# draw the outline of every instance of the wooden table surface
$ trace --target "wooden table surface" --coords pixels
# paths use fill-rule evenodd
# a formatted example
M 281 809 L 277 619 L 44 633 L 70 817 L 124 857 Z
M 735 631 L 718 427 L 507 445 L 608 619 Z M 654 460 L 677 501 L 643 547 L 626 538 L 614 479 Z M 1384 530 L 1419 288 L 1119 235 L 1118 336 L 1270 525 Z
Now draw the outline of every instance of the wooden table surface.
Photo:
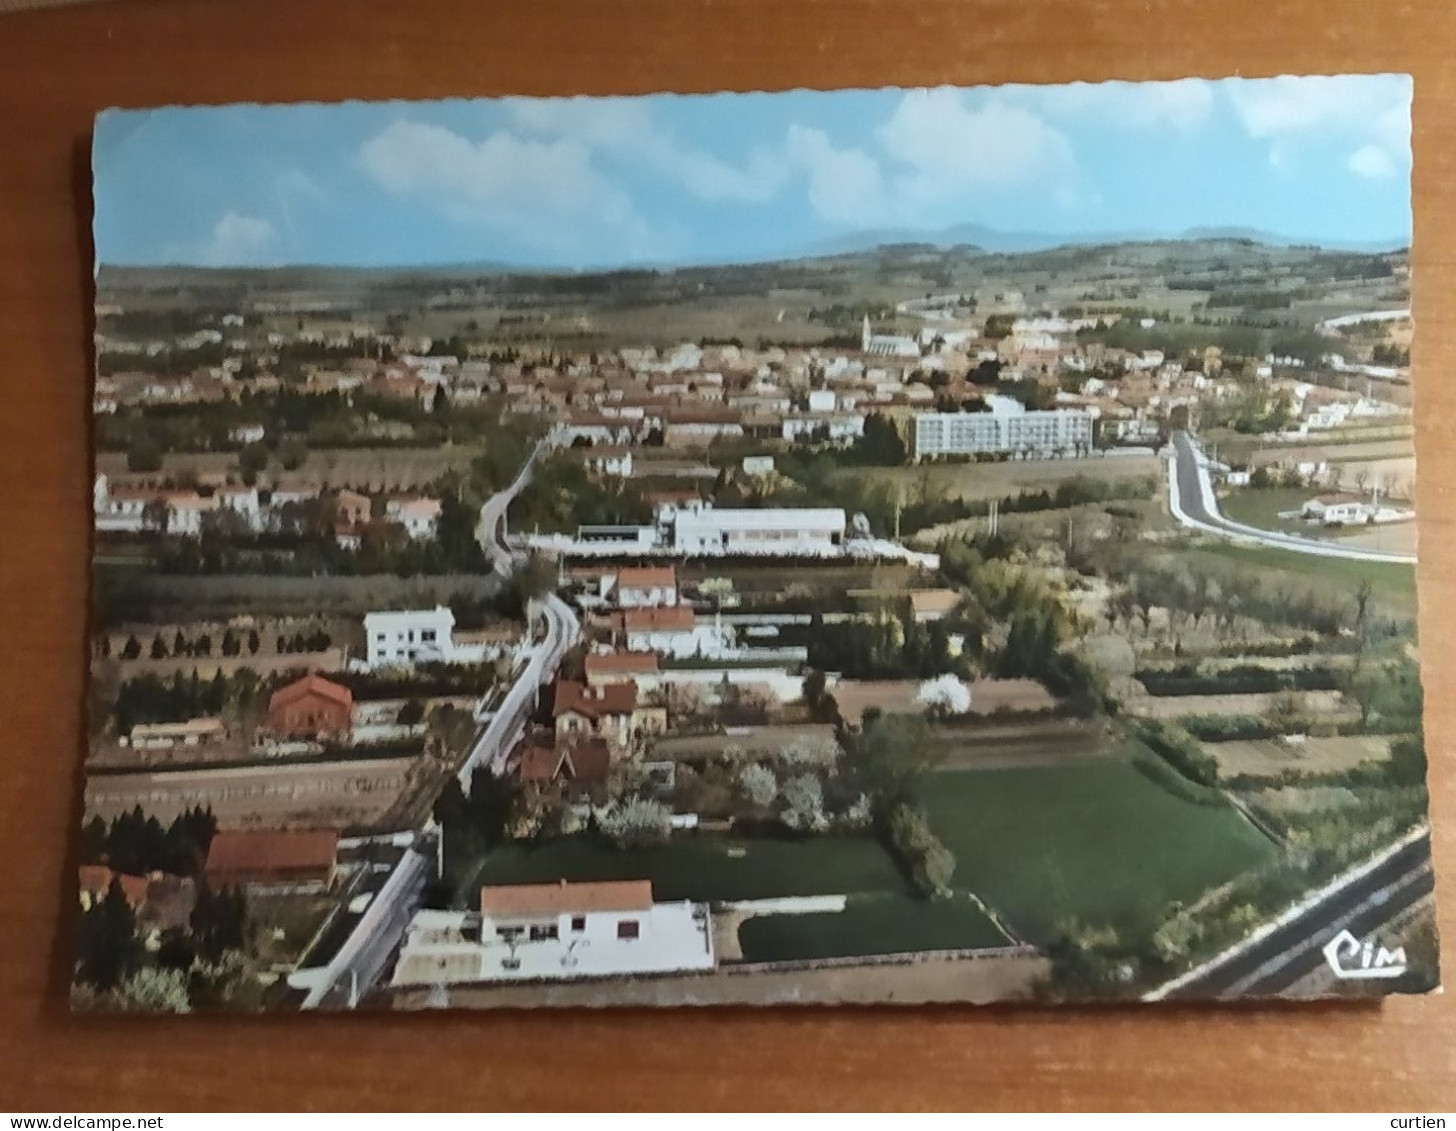
M 1456 1107 L 1456 1003 L 1449 997 L 1394 1000 L 1382 1008 L 833 1009 L 176 1019 L 70 1019 L 65 1003 L 78 811 L 89 515 L 89 133 L 93 114 L 107 105 L 887 85 L 1403 70 L 1415 74 L 1416 314 L 1424 655 L 1438 874 L 1456 866 L 1451 750 L 1456 704 L 1440 694 L 1456 673 L 1456 556 L 1455 332 L 1449 310 L 1456 285 L 1456 23 L 1445 0 L 650 0 L 124 0 L 0 16 L 0 627 L 0 1108 L 42 1111 L 530 1107 L 1181 1108 L 1368 1108 L 1417 1111 Z M 1449 937 L 1456 900 L 1443 900 Z

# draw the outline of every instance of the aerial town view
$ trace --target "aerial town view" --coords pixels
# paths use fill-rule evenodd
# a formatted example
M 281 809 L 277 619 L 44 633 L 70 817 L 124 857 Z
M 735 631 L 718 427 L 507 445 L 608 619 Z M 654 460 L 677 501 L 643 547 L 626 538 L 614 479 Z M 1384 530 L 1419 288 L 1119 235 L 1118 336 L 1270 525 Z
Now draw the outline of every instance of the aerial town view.
M 1168 1000 L 1421 993 L 1438 985 L 1416 622 L 1408 79 L 1398 75 L 995 88 L 109 111 L 97 121 L 93 604 L 73 1003 L 76 1010 L 186 1012 L 805 1002 Z

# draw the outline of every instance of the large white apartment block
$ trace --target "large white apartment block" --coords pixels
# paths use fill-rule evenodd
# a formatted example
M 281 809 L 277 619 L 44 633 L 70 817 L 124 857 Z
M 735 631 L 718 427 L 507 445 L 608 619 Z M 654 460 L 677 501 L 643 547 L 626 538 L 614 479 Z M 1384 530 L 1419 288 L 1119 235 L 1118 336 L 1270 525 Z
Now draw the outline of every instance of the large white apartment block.
M 1032 411 L 1011 411 L 1000 408 L 994 411 L 974 413 L 926 413 L 915 416 L 914 457 L 915 461 L 945 456 L 987 454 L 1004 454 L 1026 458 L 1046 458 L 1087 454 L 1093 443 L 1093 415 L 1085 410 L 1063 409 Z
M 392 978 L 395 986 L 432 986 L 464 983 L 575 979 L 710 970 L 716 965 L 708 906 L 689 902 L 654 903 L 650 881 L 636 881 L 511 885 L 482 888 L 479 912 L 420 910 L 411 923 Z
M 454 615 L 448 607 L 438 605 L 435 609 L 372 612 L 365 615 L 364 624 L 367 645 L 366 654 L 369 667 L 410 666 L 418 662 L 449 661 L 458 659 L 453 641 Z

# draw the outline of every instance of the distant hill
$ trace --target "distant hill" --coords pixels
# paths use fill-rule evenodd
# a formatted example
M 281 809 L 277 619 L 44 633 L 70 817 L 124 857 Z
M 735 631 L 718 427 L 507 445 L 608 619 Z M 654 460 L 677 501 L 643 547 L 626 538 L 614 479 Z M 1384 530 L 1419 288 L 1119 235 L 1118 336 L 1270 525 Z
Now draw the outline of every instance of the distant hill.
M 668 273 L 783 266 L 876 257 L 914 251 L 931 252 L 956 251 L 972 257 L 985 254 L 1014 256 L 1120 245 L 1151 248 L 1182 244 L 1206 249 L 1233 243 L 1273 248 L 1373 254 L 1405 250 L 1409 241 L 1394 239 L 1360 244 L 1298 240 L 1250 228 L 1198 226 L 1176 234 L 1133 232 L 1066 234 L 1024 231 L 1003 231 L 968 222 L 929 233 L 905 229 L 878 229 L 812 243 L 776 256 L 746 260 L 734 259 L 688 263 L 653 263 L 589 267 L 577 270 L 488 261 L 433 265 L 369 267 L 303 264 L 264 268 L 230 267 L 99 265 L 97 287 L 167 289 L 200 286 L 306 290 L 336 287 L 411 286 L 449 281 L 515 276 L 568 280 L 648 273 Z

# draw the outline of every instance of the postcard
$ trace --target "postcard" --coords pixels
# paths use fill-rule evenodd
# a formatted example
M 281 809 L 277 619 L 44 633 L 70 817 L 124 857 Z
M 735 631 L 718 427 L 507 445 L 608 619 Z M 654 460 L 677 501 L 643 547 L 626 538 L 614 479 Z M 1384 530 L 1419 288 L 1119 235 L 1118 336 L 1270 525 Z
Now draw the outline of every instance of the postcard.
M 1439 984 L 1416 634 L 1409 78 L 1396 74 L 1137 83 L 107 110 L 95 123 L 94 591 L 73 1000 L 77 1010 L 187 1012 L 567 1006 L 1316 998 L 1426 992 Z

